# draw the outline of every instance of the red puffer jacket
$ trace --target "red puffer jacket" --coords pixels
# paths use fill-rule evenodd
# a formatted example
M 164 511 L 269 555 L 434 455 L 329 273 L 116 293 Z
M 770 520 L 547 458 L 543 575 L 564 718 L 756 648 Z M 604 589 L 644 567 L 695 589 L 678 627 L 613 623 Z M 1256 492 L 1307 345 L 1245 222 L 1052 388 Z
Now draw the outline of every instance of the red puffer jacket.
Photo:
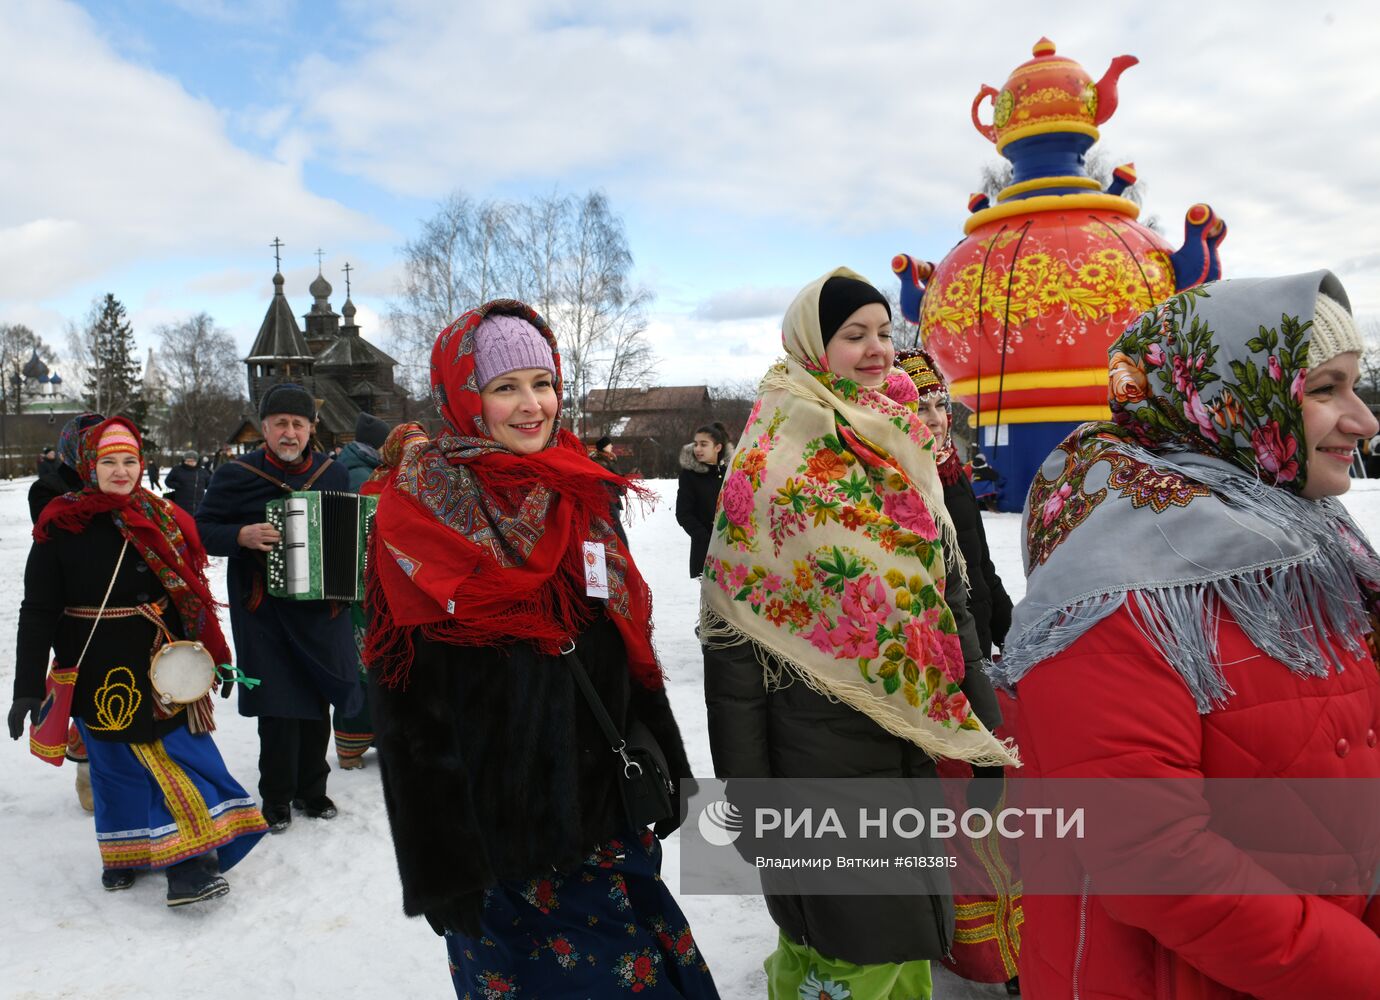
M 1020 778 L 1156 777 L 1177 778 L 1380 778 L 1380 677 L 1370 656 L 1342 656 L 1347 669 L 1324 678 L 1301 678 L 1254 647 L 1233 619 L 1223 618 L 1218 638 L 1227 681 L 1236 693 L 1225 706 L 1200 716 L 1184 682 L 1139 630 L 1131 612 L 1124 606 L 1057 656 L 1035 667 L 1017 686 L 1018 738 L 1024 763 Z M 1098 896 L 1025 896 L 1020 978 L 1026 1000 L 1142 1000 L 1222 1000 L 1240 998 L 1355 1000 L 1380 997 L 1380 903 L 1355 896 L 1267 895 L 1204 896 Z M 1213 875 L 1245 862 L 1242 853 L 1191 824 L 1177 824 L 1152 832 L 1154 855 Z

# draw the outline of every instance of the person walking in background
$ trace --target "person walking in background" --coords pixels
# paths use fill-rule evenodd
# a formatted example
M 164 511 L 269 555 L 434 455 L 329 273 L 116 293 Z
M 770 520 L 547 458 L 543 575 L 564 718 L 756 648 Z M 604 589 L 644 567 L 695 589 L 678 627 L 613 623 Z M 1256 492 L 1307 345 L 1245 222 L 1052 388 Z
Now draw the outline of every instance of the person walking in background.
M 31 752 L 53 763 L 61 764 L 70 717 L 77 722 L 89 754 L 97 840 L 103 867 L 101 885 L 110 892 L 131 887 L 139 870 L 165 870 L 169 907 L 197 903 L 226 893 L 230 885 L 220 876 L 241 860 L 267 830 L 259 809 L 229 773 L 209 733 L 215 728 L 209 692 L 191 705 L 165 704 L 151 687 L 149 655 L 166 641 L 190 639 L 202 644 L 217 664 L 231 663 L 205 572 L 206 556 L 191 518 L 142 487 L 141 441 L 134 423 L 116 416 L 90 428 L 82 436 L 79 469 L 84 488 L 51 502 L 40 515 L 26 569 L 17 641 L 14 700 L 8 719 L 10 737 L 19 739 L 25 714 L 32 718 Z M 56 656 L 48 672 L 50 649 Z
M 156 491 L 162 491 L 159 466 L 156 455 L 150 452 L 145 454 L 144 458 L 147 468 L 147 475 L 151 490 Z
M 227 588 L 233 634 L 244 672 L 263 684 L 239 690 L 239 714 L 258 718 L 260 794 L 271 831 L 282 832 L 291 824 L 294 807 L 312 819 L 333 819 L 338 809 L 326 793 L 330 769 L 326 756 L 331 736 L 330 705 L 350 716 L 360 708 L 357 652 L 347 608 L 337 602 L 294 600 L 267 593 L 265 553 L 282 541 L 279 532 L 265 520 L 265 503 L 290 492 L 313 490 L 346 492 L 349 476 L 338 463 L 306 447 L 317 415 L 315 401 L 302 385 L 280 382 L 265 391 L 259 406 L 263 447 L 219 467 L 195 516 L 209 552 L 227 559 Z
M 592 460 L 614 474 L 618 475 L 617 457 L 614 452 L 612 439 L 606 435 L 598 439 L 590 456 Z M 610 486 L 609 491 L 611 496 L 610 507 L 611 522 L 620 539 L 627 545 L 627 538 L 622 519 L 625 491 L 620 487 Z
M 359 652 L 359 680 L 362 698 L 360 710 L 350 715 L 335 709 L 333 727 L 338 766 L 344 771 L 364 767 L 364 755 L 373 743 L 373 729 L 367 697 L 367 678 L 362 656 L 366 622 L 363 601 L 351 604 L 351 615 L 356 647 Z M 340 462 L 349 475 L 349 492 L 359 493 L 381 462 L 380 451 L 389 433 L 389 426 L 376 416 L 361 411 L 356 420 L 355 439 L 344 446 L 341 452 Z
M 40 454 L 36 466 L 36 475 L 41 478 L 45 476 L 56 474 L 60 466 L 56 450 L 50 447 L 45 449 Z
M 697 578 L 701 575 L 713 528 L 716 506 L 724 475 L 733 453 L 724 424 L 715 422 L 697 428 L 690 443 L 682 447 L 679 458 L 680 468 L 676 504 L 676 521 L 691 539 L 689 562 L 690 577 Z
M 188 513 L 195 515 L 209 487 L 211 475 L 205 467 L 199 463 L 198 452 L 188 451 L 183 456 L 181 464 L 169 470 L 164 479 L 165 489 L 171 492 L 171 500 Z
M 87 411 L 71 418 L 60 431 L 57 452 L 60 466 L 53 474 L 40 477 L 30 486 L 28 501 L 32 521 L 35 525 L 49 502 L 64 494 L 81 492 L 84 482 L 78 470 L 80 463 L 81 435 L 86 429 L 102 422 L 104 418 L 99 414 Z M 65 758 L 76 765 L 75 787 L 79 803 L 86 812 L 95 811 L 91 788 L 88 756 L 83 738 L 76 724 L 72 723 L 69 727 Z
M 1025 857 L 1036 845 L 1021 841 L 1024 862 L 1084 892 L 1026 897 L 1020 979 L 1029 996 L 1176 996 L 1200 1000 L 1371 997 L 1380 982 L 1380 903 L 1373 891 L 1373 833 L 1361 846 L 1309 796 L 1293 793 L 1287 823 L 1214 813 L 1210 779 L 1358 779 L 1362 789 L 1380 780 L 1380 681 L 1372 648 L 1380 590 L 1380 557 L 1341 504 L 1356 443 L 1377 431 L 1377 421 L 1356 393 L 1363 345 L 1339 280 L 1325 271 L 1276 278 L 1226 280 L 1188 289 L 1142 314 L 1110 348 L 1110 422 L 1083 424 L 1051 453 L 1034 479 L 1025 513 L 1027 594 L 1017 606 L 997 677 L 1016 689 L 1018 733 L 1030 778 L 1139 778 L 1145 790 L 1175 789 L 1172 812 L 1158 807 L 1124 816 L 1110 857 L 1086 844 L 1065 858 Z M 1108 881 L 1124 886 L 1129 874 L 1157 895 L 1097 894 Z M 1164 886 L 1193 886 L 1193 895 L 1168 894 Z
M 704 679 L 711 749 L 718 778 L 919 778 L 935 776 L 935 759 L 954 758 L 988 766 L 1016 762 L 1015 751 L 990 732 L 1001 720 L 964 598 L 954 527 L 947 516 L 931 440 L 914 410 L 915 388 L 904 373 L 894 370 L 890 311 L 885 296 L 855 273 L 841 267 L 806 286 L 788 308 L 782 327 L 786 358 L 769 369 L 726 476 L 702 578 L 699 635 L 704 648 Z M 778 948 L 765 960 L 770 1000 L 849 995 L 877 1000 L 915 1000 L 932 996 L 929 961 L 947 954 L 954 941 L 954 913 L 947 874 L 938 868 L 921 872 L 917 894 L 878 896 L 767 895 L 767 908 L 780 929 Z M 939 807 L 923 783 L 916 783 L 915 809 Z M 943 852 L 938 840 L 913 840 L 917 854 Z
M 689 766 L 651 641 L 650 592 L 610 521 L 607 485 L 631 486 L 589 459 L 578 439 L 558 426 L 562 379 L 555 339 L 540 316 L 523 303 L 503 299 L 468 312 L 440 334 L 432 353 L 432 392 L 445 428 L 431 441 L 413 424 L 393 433 L 416 433 L 381 491 L 370 561 L 368 645 L 380 767 L 407 915 L 422 915 L 445 939 L 456 996 L 715 998 L 714 981 L 680 910 L 660 876 L 660 842 L 679 825 L 679 814 L 665 816 L 652 831 L 635 825 L 624 810 L 619 789 L 625 770 L 593 708 L 598 702 L 621 734 L 636 726 L 661 747 L 674 782 L 690 776 Z
M 84 485 L 79 472 L 81 435 L 84 430 L 101 422 L 104 418 L 99 414 L 87 411 L 71 418 L 60 431 L 58 447 L 55 453 L 58 457 L 57 467 L 47 474 L 41 476 L 29 487 L 28 502 L 32 521 L 36 524 L 43 510 L 51 500 L 66 493 L 82 491 Z

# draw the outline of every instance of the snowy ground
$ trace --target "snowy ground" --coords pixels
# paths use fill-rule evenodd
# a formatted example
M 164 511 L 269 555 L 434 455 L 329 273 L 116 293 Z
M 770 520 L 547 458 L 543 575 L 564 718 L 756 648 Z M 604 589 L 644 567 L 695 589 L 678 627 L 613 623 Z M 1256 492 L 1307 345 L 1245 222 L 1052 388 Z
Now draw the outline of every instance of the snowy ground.
M 423 921 L 404 918 L 376 768 L 332 774 L 329 790 L 342 812 L 333 822 L 297 820 L 285 834 L 268 838 L 230 874 L 231 895 L 208 905 L 170 912 L 163 904 L 164 880 L 145 876 L 128 892 L 108 894 L 99 888 L 100 865 L 89 816 L 75 802 L 72 766 L 54 769 L 31 757 L 23 740 L 0 747 L 0 998 L 227 998 L 262 992 L 278 999 L 340 997 L 452 997 L 443 947 Z M 712 775 L 702 694 L 700 654 L 692 633 L 699 592 L 687 575 L 688 541 L 673 520 L 675 482 L 653 482 L 664 499 L 657 510 L 630 528 L 631 544 L 654 594 L 658 645 L 695 773 Z M 761 960 L 775 946 L 776 930 L 757 897 L 679 896 L 725 1000 L 746 1000 L 766 995 Z M 0 635 L 14 636 L 30 528 L 25 499 L 31 479 L 0 483 Z M 217 742 L 232 771 L 252 793 L 257 779 L 255 726 L 219 702 Z M 985 516 L 995 564 L 1014 600 L 1023 596 L 1017 514 Z M 1380 539 L 1380 486 L 1360 483 L 1346 503 L 1370 537 Z M 969 985 L 937 970 L 936 996 L 944 999 L 1005 996 L 1001 987 Z M 678 836 L 666 843 L 665 878 L 678 891 Z M 14 663 L 7 656 L 0 665 L 0 702 L 7 710 Z M 223 560 L 213 560 L 213 580 L 224 597 Z

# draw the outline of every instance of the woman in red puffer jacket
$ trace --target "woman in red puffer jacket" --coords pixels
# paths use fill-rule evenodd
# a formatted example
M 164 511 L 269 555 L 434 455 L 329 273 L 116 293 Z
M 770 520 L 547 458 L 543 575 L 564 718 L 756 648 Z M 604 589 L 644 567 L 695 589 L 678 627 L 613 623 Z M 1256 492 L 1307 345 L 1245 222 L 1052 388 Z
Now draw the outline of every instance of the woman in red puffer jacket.
M 1380 904 L 1366 896 L 1376 881 L 1373 836 L 1355 854 L 1341 854 L 1341 837 L 1355 832 L 1330 826 L 1305 798 L 1279 816 L 1281 829 L 1313 824 L 1314 838 L 1293 853 L 1247 853 L 1274 829 L 1229 838 L 1196 779 L 1380 779 L 1380 685 L 1371 642 L 1380 593 L 1380 560 L 1336 498 L 1349 488 L 1349 455 L 1378 425 L 1355 391 L 1361 343 L 1341 286 L 1329 272 L 1219 283 L 1183 292 L 1135 322 L 1111 350 L 1110 385 L 1114 423 L 1085 424 L 1051 454 L 1033 484 L 1025 513 L 1028 596 L 1016 609 L 1000 679 L 1015 687 L 1024 778 L 1189 778 L 1186 813 L 1126 820 L 1118 834 L 1126 859 L 1178 888 L 1229 883 L 1252 890 L 1191 895 L 1114 895 L 1098 891 L 1121 875 L 1086 847 L 1059 862 L 1065 870 L 1025 868 L 1044 884 L 1082 885 L 1078 895 L 1026 896 L 1020 978 L 1026 998 L 1355 998 L 1380 996 Z M 1340 861 L 1340 876 L 1292 892 L 1271 873 L 1312 871 Z M 1356 782 L 1354 795 L 1373 797 L 1374 782 Z M 1023 864 L 1041 846 L 1022 841 Z

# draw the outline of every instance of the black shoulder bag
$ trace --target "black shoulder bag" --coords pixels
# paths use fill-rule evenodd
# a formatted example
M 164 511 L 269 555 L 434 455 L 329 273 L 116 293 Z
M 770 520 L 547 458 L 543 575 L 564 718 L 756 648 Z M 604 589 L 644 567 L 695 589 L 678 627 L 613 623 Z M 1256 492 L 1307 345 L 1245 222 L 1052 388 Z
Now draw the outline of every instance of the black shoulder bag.
M 677 815 L 679 804 L 673 801 L 674 786 L 669 777 L 665 756 L 649 729 L 637 719 L 631 723 L 625 740 L 607 712 L 580 660 L 576 655 L 573 640 L 561 652 L 612 750 L 620 759 L 620 790 L 626 817 L 635 829 L 639 830 Z

